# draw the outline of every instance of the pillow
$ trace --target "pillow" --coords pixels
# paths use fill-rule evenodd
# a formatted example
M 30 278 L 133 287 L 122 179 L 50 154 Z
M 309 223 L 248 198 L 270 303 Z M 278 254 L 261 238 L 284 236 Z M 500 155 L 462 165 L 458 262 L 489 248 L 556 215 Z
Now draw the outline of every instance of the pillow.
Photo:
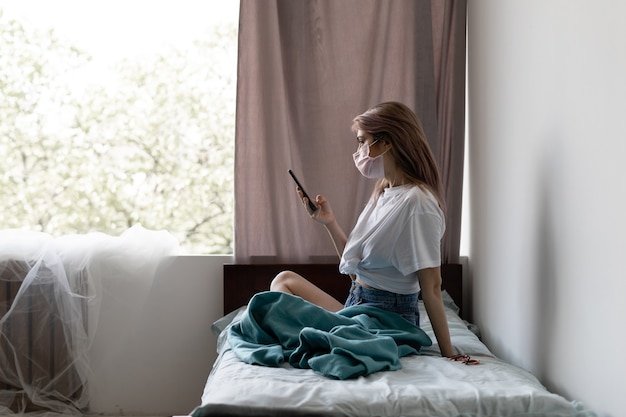
M 239 317 L 242 311 L 245 310 L 246 306 L 243 306 L 235 310 L 222 317 L 216 321 L 212 324 L 211 329 L 216 336 L 219 336 L 235 319 Z
M 227 329 L 239 321 L 246 310 L 247 306 L 243 306 L 235 310 L 222 317 L 216 321 L 212 324 L 211 329 L 217 337 L 217 350 L 218 354 L 222 352 L 228 346 L 227 339 Z
M 444 307 L 449 309 L 458 315 L 460 314 L 460 308 L 457 306 L 452 298 L 446 290 L 442 290 L 442 296 Z

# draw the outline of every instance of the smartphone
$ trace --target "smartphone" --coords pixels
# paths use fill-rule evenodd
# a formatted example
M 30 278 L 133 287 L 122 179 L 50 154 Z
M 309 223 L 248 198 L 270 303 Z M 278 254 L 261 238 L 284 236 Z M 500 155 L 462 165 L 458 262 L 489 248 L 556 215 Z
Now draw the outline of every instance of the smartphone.
M 309 196 L 306 192 L 301 184 L 291 169 L 288 170 L 288 171 L 290 175 L 296 184 L 300 189 L 303 195 L 303 196 L 307 198 L 309 207 L 311 211 L 315 211 L 318 209 L 317 208 Z

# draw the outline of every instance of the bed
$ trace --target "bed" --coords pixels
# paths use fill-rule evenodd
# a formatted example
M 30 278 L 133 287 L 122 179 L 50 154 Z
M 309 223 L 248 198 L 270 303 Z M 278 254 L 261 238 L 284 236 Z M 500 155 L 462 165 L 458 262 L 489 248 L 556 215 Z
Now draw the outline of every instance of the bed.
M 197 416 L 408 416 L 416 417 L 475 416 L 591 417 L 595 415 L 579 403 L 547 391 L 532 374 L 496 358 L 480 340 L 475 326 L 462 319 L 462 269 L 460 265 L 442 265 L 444 302 L 454 348 L 465 360 L 454 361 L 441 357 L 429 320 L 420 302 L 421 327 L 433 341 L 432 346 L 422 348 L 419 355 L 409 355 L 401 358 L 401 368 L 397 370 L 376 372 L 366 376 L 343 380 L 329 378 L 309 369 L 301 369 L 285 364 L 274 367 L 250 365 L 240 360 L 228 344 L 229 327 L 236 325 L 245 313 L 247 304 L 254 294 L 266 291 L 272 278 L 279 272 L 287 269 L 300 273 L 339 299 L 346 298 L 350 283 L 349 278 L 340 274 L 334 264 L 299 264 L 295 265 L 224 265 L 224 316 L 213 324 L 213 330 L 218 336 L 218 357 L 205 385 L 200 404 L 190 415 Z

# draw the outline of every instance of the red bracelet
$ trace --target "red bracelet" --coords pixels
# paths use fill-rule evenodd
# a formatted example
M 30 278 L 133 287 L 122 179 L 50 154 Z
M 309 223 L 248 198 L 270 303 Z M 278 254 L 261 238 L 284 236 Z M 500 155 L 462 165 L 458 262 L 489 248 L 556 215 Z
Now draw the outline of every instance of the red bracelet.
M 451 357 L 448 358 L 453 361 L 457 361 L 461 362 L 466 365 L 475 365 L 480 364 L 480 361 L 476 359 L 471 359 L 470 355 L 460 354 L 459 355 L 455 355 Z

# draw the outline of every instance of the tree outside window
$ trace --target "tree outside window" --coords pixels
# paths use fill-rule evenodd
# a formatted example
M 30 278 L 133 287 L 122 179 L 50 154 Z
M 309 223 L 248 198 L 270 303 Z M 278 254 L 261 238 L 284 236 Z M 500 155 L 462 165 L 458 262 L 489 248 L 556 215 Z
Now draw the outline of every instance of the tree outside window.
M 82 79 L 93 67 L 90 53 L 56 35 L 55 30 L 41 30 L 4 15 L 0 9 L 0 189 L 0 228 L 15 228 L 41 231 L 56 235 L 97 231 L 117 235 L 137 223 L 154 230 L 168 229 L 189 253 L 233 253 L 233 186 L 237 19 L 210 26 L 203 36 L 184 47 L 169 46 L 154 53 L 120 60 L 97 82 Z

